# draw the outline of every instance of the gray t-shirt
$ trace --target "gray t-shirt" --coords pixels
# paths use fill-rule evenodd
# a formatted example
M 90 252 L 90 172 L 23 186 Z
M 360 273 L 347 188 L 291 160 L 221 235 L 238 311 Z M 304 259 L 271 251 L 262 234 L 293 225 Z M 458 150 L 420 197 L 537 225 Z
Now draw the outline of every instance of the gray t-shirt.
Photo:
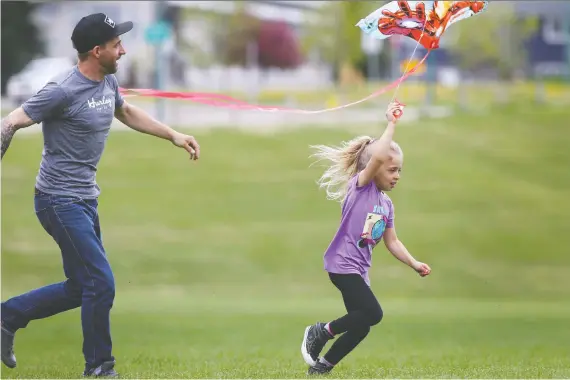
M 42 123 L 44 145 L 40 167 L 36 180 L 36 187 L 47 194 L 75 196 L 88 199 L 99 197 L 100 189 L 96 182 L 97 167 L 104 149 L 116 108 L 121 107 L 124 101 L 119 92 L 118 82 L 114 75 L 107 75 L 103 81 L 92 81 L 85 76 L 75 67 L 55 77 L 42 89 L 22 105 L 25 112 L 36 123 Z

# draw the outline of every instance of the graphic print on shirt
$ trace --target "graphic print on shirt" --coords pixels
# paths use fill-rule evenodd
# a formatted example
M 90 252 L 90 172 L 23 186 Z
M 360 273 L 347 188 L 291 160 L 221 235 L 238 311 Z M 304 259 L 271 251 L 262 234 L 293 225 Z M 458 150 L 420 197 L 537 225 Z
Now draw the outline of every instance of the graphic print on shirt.
M 96 109 L 97 112 L 101 112 L 105 111 L 112 110 L 114 105 L 115 100 L 114 97 L 108 97 L 104 95 L 102 97 L 96 98 L 92 97 L 92 98 L 87 100 L 88 107 L 91 109 Z
M 364 248 L 370 245 L 374 246 L 376 244 L 380 241 L 382 237 L 386 227 L 387 221 L 387 216 L 384 215 L 383 211 L 383 207 L 375 205 L 373 212 L 367 214 L 364 224 L 363 230 L 358 241 L 359 248 Z

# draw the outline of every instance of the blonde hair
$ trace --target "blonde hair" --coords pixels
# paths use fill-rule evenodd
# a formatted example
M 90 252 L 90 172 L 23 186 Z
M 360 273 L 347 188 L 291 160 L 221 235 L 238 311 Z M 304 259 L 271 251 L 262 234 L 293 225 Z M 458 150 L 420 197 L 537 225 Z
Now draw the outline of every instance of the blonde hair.
M 352 177 L 365 168 L 371 156 L 369 147 L 375 139 L 368 136 L 360 136 L 348 141 L 344 141 L 338 146 L 331 146 L 321 145 L 309 146 L 316 151 L 309 157 L 317 159 L 312 165 L 325 160 L 331 163 L 317 182 L 320 188 L 326 188 L 327 199 L 343 202 L 346 195 L 347 183 Z M 403 157 L 403 153 L 400 147 L 396 142 L 392 141 L 390 145 L 391 150 Z

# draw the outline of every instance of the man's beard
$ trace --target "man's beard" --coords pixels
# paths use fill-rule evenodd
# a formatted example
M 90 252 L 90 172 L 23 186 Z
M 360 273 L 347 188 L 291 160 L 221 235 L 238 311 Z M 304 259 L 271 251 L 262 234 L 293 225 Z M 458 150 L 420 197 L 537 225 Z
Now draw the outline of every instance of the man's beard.
M 112 62 L 108 63 L 107 63 L 103 65 L 103 68 L 107 74 L 115 74 L 117 71 L 117 66 L 115 61 Z

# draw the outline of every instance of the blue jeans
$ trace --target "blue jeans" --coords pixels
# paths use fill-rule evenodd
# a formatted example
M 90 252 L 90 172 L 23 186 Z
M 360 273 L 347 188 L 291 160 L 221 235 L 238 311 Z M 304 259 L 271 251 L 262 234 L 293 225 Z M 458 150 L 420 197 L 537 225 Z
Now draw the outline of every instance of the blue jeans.
M 35 212 L 43 227 L 60 247 L 66 281 L 42 287 L 3 302 L 1 306 L 2 323 L 7 329 L 14 331 L 27 326 L 30 321 L 45 318 L 81 306 L 81 315 L 83 335 L 83 353 L 88 367 L 95 367 L 106 361 L 113 360 L 110 327 L 110 311 L 113 304 L 115 293 L 114 277 L 102 243 L 96 199 L 83 199 L 76 197 L 51 195 L 35 190 Z

